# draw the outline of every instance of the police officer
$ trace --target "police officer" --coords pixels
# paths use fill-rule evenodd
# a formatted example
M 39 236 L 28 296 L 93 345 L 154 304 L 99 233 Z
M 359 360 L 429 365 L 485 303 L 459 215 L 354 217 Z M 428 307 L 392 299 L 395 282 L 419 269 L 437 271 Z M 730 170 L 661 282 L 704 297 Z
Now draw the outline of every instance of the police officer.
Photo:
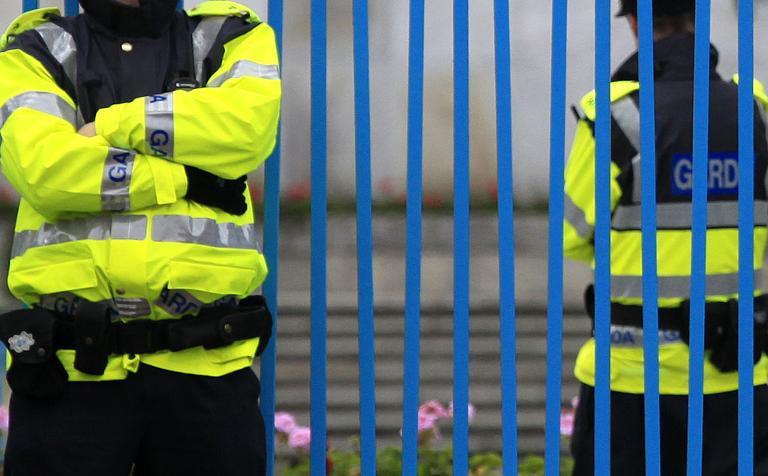
M 658 249 L 661 458 L 662 475 L 680 475 L 686 472 L 688 370 L 689 362 L 688 339 L 691 261 L 692 117 L 694 66 L 694 0 L 653 0 L 654 9 Z M 636 52 L 617 69 L 611 83 L 611 322 L 611 475 L 641 475 L 645 473 L 642 328 L 641 169 L 638 58 Z M 703 473 L 715 475 L 737 474 L 737 342 L 736 330 L 738 287 L 738 134 L 737 85 L 717 74 L 718 52 L 711 48 L 710 109 L 707 252 L 706 357 L 704 364 L 704 418 Z M 575 109 L 580 119 L 566 172 L 565 254 L 570 258 L 594 262 L 595 188 L 595 92 L 588 94 Z M 572 443 L 576 475 L 594 475 L 594 426 L 595 344 L 593 338 L 583 346 L 576 361 L 575 375 L 582 384 Z M 766 242 L 767 208 L 765 181 L 768 153 L 763 112 L 768 100 L 760 84 L 756 84 L 755 121 L 755 243 L 754 258 L 757 291 L 763 289 L 759 280 Z M 765 297 L 755 298 L 756 321 L 755 388 L 755 474 L 768 475 L 768 361 L 763 354 Z M 623 0 L 620 15 L 625 17 L 636 38 L 638 33 L 637 1 Z M 587 292 L 587 310 L 593 315 L 593 293 Z
M 264 425 L 258 407 L 259 383 L 250 366 L 271 335 L 271 318 L 262 298 L 251 295 L 264 280 L 268 270 L 258 245 L 245 175 L 257 168 L 274 148 L 280 106 L 281 88 L 274 33 L 251 9 L 230 1 L 205 2 L 188 12 L 175 11 L 177 0 L 80 0 L 84 14 L 64 19 L 55 8 L 36 10 L 16 19 L 0 41 L 0 124 L 2 171 L 21 196 L 8 279 L 9 289 L 27 308 L 0 316 L 0 336 L 13 356 L 8 376 L 12 391 L 5 470 L 8 475 L 256 475 L 265 473 Z

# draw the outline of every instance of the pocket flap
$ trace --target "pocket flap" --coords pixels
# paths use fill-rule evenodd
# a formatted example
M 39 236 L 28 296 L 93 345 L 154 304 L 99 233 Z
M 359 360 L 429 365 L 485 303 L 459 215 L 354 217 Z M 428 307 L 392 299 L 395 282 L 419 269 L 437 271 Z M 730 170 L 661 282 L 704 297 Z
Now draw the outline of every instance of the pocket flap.
M 47 265 L 21 269 L 13 269 L 10 275 L 9 283 L 11 287 L 23 293 L 31 291 L 41 294 L 50 294 L 65 291 L 74 291 L 82 289 L 94 288 L 98 285 L 94 262 L 90 259 L 80 259 L 58 263 L 54 263 Z
M 256 275 L 256 270 L 245 268 L 177 261 L 169 263 L 169 288 L 200 291 L 222 295 L 241 295 L 248 294 L 252 283 Z

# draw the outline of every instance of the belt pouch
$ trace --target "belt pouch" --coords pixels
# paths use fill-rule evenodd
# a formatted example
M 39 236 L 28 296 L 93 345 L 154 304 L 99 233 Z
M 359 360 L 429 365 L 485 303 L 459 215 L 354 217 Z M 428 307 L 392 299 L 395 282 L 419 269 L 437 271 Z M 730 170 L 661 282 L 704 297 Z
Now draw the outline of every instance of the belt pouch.
M 720 372 L 733 372 L 738 370 L 738 351 L 739 347 L 738 318 L 738 300 L 729 300 L 727 313 L 717 313 L 713 317 L 707 312 L 707 321 L 714 317 L 714 323 L 707 322 L 707 333 L 714 333 L 714 336 L 707 336 L 706 341 L 711 344 L 709 360 Z M 764 350 L 763 347 L 766 339 L 765 320 L 765 296 L 759 296 L 754 300 L 753 333 L 753 365 L 758 362 Z M 762 315 L 762 324 L 760 321 Z
M 103 375 L 108 362 L 109 350 L 110 310 L 106 305 L 83 300 L 78 304 L 75 316 L 74 326 L 75 330 L 75 355 L 74 368 L 81 372 L 92 375 Z
M 0 316 L 0 336 L 11 354 L 11 365 L 7 373 L 7 379 L 10 387 L 15 394 L 29 398 L 42 399 L 53 399 L 62 395 L 66 390 L 68 376 L 62 364 L 56 356 L 54 343 L 56 322 L 55 315 L 45 310 L 36 308 L 13 311 Z

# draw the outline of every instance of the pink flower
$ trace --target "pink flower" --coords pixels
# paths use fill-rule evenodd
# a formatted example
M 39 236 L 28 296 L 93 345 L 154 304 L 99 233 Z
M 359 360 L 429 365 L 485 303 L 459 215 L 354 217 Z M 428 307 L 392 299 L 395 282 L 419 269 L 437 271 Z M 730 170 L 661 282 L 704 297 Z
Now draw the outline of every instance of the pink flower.
M 447 409 L 439 402 L 435 400 L 431 400 L 422 404 L 419 408 L 419 414 L 423 414 L 427 416 L 432 416 L 436 420 L 443 419 L 449 417 Z
M 0 406 L 0 430 L 4 431 L 8 429 L 9 425 L 9 415 L 8 408 L 4 406 Z
M 573 435 L 574 425 L 575 413 L 573 409 L 562 409 L 560 417 L 560 431 L 561 435 L 569 437 Z
M 473 423 L 476 416 L 476 409 L 473 404 L 469 403 L 467 409 L 468 414 L 467 415 L 469 425 Z M 448 407 L 448 416 L 452 418 L 454 415 L 454 410 L 453 403 L 451 400 Z
M 297 426 L 295 419 L 290 413 L 284 412 L 277 412 L 274 419 L 275 429 L 277 432 L 285 434 L 290 434 Z
M 431 431 L 435 431 L 437 428 L 437 418 L 431 415 L 425 413 L 419 412 L 418 417 L 418 432 L 421 433 Z
M 309 427 L 296 426 L 293 430 L 288 437 L 288 443 L 291 448 L 305 450 L 309 450 L 311 441 L 311 431 Z

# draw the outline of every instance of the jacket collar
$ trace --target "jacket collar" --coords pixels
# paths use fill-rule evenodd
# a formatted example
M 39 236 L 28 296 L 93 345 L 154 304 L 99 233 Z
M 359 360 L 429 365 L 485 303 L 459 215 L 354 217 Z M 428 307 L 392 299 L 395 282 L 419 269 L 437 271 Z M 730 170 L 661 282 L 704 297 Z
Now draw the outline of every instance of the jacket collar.
M 105 33 L 123 37 L 159 37 L 167 30 L 174 17 L 176 4 L 176 0 L 141 0 L 139 7 L 133 7 L 122 4 L 114 0 L 79 0 L 85 12 L 85 17 L 91 26 Z
M 655 80 L 660 81 L 692 81 L 694 77 L 694 62 L 695 38 L 693 33 L 678 33 L 654 42 L 654 58 Z M 616 71 L 612 77 L 612 81 L 639 81 L 639 64 L 638 53 L 634 52 Z M 714 46 L 710 46 L 710 79 L 721 79 L 716 70 L 720 54 Z

